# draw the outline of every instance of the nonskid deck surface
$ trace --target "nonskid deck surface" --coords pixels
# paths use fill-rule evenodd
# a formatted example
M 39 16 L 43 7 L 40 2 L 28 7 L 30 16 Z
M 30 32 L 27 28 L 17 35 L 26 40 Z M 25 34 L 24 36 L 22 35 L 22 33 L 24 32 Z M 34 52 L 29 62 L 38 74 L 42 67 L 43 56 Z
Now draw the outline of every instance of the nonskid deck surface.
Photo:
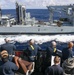
M 17 73 L 14 75 L 23 75 L 25 74 Z
M 35 72 L 30 75 L 45 75 L 41 72 Z M 21 73 L 17 72 L 19 73 L 14 74 L 17 75 L 26 75 Z

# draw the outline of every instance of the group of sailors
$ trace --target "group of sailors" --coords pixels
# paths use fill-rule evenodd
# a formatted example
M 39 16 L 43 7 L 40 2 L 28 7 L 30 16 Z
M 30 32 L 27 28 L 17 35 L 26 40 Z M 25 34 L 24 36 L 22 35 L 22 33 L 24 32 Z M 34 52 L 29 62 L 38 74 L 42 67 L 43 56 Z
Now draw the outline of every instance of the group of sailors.
M 36 62 L 35 61 L 37 58 L 38 50 L 42 50 L 40 46 L 34 43 L 36 42 L 32 39 L 30 40 L 28 45 L 26 49 L 26 50 L 28 53 L 28 55 L 29 61 L 26 60 L 22 58 L 15 55 L 15 50 L 17 50 L 15 45 L 11 43 L 10 44 L 10 39 L 8 38 L 6 38 L 4 39 L 6 43 L 1 45 L 0 50 L 0 75 L 15 75 L 15 72 L 21 68 L 23 70 L 24 74 L 28 75 L 32 73 L 34 71 Z M 45 64 L 49 64 L 48 65 L 45 70 L 45 75 L 64 75 L 64 71 L 62 67 L 61 67 L 63 62 L 69 58 L 73 58 L 73 46 L 74 46 L 73 42 L 69 42 L 67 48 L 64 48 L 64 49 L 60 51 L 61 50 L 58 50 L 56 46 L 57 46 L 57 43 L 54 41 L 52 41 L 51 44 L 51 46 L 47 46 L 46 51 L 46 57 L 45 61 L 49 61 L 49 62 Z M 51 58 L 54 57 L 54 59 Z M 53 61 L 54 64 L 52 64 Z M 51 61 L 52 59 L 52 62 Z

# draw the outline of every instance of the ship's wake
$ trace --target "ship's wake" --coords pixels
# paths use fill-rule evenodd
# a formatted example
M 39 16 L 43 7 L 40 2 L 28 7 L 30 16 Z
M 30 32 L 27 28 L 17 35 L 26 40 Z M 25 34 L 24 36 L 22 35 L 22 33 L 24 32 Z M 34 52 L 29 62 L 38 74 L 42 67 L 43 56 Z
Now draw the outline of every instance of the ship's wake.
M 74 35 L 8 35 L 4 36 L 6 35 L 2 36 L 1 34 L 0 39 L 0 44 L 6 43 L 4 41 L 4 39 L 7 37 L 11 38 L 9 39 L 13 41 L 11 42 L 15 42 L 16 41 L 20 43 L 26 42 L 31 39 L 34 39 L 36 42 L 37 43 L 41 44 L 45 42 L 48 42 L 53 40 L 65 43 L 65 42 L 74 41 Z

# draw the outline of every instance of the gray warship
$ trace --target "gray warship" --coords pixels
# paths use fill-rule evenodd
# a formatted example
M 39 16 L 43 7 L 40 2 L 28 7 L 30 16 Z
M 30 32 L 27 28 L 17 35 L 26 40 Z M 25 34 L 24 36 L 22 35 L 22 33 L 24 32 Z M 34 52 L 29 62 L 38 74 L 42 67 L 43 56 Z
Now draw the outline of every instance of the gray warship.
M 16 12 L 17 18 L 15 18 L 10 15 L 2 15 L 1 8 L 0 9 L 0 34 L 3 35 L 9 35 L 7 34 L 11 35 L 14 34 L 12 35 L 19 34 L 43 34 L 43 35 L 47 34 L 51 35 L 52 34 L 74 34 L 74 4 L 70 5 L 61 5 L 63 6 L 59 5 L 55 6 L 56 5 L 52 6 L 47 6 L 49 13 L 50 11 L 49 22 L 41 22 L 35 19 L 34 16 L 32 19 L 29 12 L 27 13 L 26 14 L 26 9 L 24 5 L 22 5 L 17 2 L 16 3 Z M 67 17 L 66 19 L 62 18 L 64 19 L 57 20 L 53 20 L 54 13 L 55 9 L 57 11 L 63 10 L 62 11 L 66 13 Z

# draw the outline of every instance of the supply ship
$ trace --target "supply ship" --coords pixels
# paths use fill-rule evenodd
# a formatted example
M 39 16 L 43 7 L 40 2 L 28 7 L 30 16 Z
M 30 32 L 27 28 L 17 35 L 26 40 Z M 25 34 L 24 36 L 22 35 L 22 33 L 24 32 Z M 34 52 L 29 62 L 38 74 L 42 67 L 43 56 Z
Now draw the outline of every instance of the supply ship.
M 61 5 L 63 6 L 59 5 L 55 6 L 56 5 L 51 6 L 47 6 L 48 11 L 50 12 L 49 21 L 47 22 L 41 22 L 35 19 L 34 16 L 32 19 L 29 12 L 27 13 L 26 14 L 26 9 L 25 5 L 22 5 L 17 2 L 16 3 L 16 18 L 15 18 L 10 15 L 2 15 L 1 7 L 0 10 L 0 34 L 2 35 L 6 35 L 10 34 L 10 35 L 14 34 L 12 35 L 19 34 L 43 34 L 43 35 L 47 34 L 51 35 L 52 34 L 73 34 L 74 32 L 74 4 L 70 5 Z M 53 19 L 55 10 L 58 11 L 62 10 L 62 11 L 66 13 L 67 17 L 68 18 L 61 18 L 61 16 L 59 20 L 55 20 Z

